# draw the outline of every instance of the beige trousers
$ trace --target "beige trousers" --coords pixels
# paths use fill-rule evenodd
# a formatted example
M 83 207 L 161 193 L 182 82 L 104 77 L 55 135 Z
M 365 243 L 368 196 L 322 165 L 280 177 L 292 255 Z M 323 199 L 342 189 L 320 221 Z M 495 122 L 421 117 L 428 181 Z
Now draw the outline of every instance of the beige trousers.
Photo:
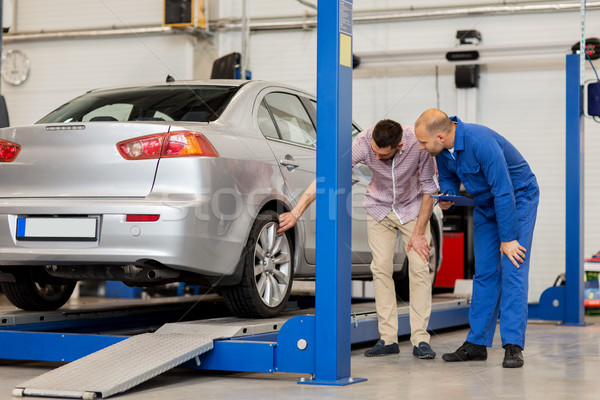
M 393 260 L 396 248 L 397 238 L 397 232 L 400 231 L 406 249 L 408 243 L 416 226 L 416 219 L 402 225 L 393 210 L 379 223 L 367 214 L 367 227 L 368 239 L 373 258 L 371 265 L 371 269 L 373 276 L 376 305 L 380 338 L 389 343 L 398 343 L 398 319 L 396 295 L 393 277 Z M 428 343 L 430 338 L 427 328 L 431 312 L 432 292 L 432 285 L 428 262 L 424 262 L 413 248 L 407 253 L 410 285 L 410 294 L 409 317 L 411 329 L 411 343 L 415 346 L 423 341 Z M 426 240 L 431 241 L 430 226 L 428 222 L 425 232 Z

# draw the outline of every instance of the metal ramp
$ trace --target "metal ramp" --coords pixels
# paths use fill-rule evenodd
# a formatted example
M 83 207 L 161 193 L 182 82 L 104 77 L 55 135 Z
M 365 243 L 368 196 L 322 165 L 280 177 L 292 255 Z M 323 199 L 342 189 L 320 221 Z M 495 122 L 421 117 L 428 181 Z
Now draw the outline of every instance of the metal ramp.
M 201 370 L 242 371 L 260 373 L 298 373 L 314 375 L 316 366 L 315 323 L 314 308 L 283 313 L 280 318 L 255 320 L 225 317 L 165 324 L 154 333 L 145 333 L 131 337 L 121 335 L 89 334 L 44 331 L 29 332 L 33 325 L 25 322 L 25 331 L 0 330 L 0 359 L 71 362 L 57 369 L 18 385 L 13 392 L 13 396 L 29 396 L 90 399 L 105 398 L 122 392 L 177 366 Z M 468 300 L 460 298 L 434 297 L 429 329 L 434 330 L 468 324 Z M 348 323 L 352 344 L 375 340 L 379 337 L 374 303 L 363 302 L 352 305 L 352 315 Z M 410 334 L 408 305 L 398 306 L 400 336 Z
M 154 333 L 140 334 L 124 340 L 23 383 L 15 388 L 12 394 L 18 397 L 29 396 L 90 399 L 105 398 L 127 390 L 194 358 L 199 366 L 198 356 L 211 350 L 215 339 L 270 332 L 282 325 L 285 319 L 266 320 L 261 323 L 242 324 L 238 318 L 234 323 L 217 325 L 198 321 L 186 323 L 176 323 L 166 324 Z

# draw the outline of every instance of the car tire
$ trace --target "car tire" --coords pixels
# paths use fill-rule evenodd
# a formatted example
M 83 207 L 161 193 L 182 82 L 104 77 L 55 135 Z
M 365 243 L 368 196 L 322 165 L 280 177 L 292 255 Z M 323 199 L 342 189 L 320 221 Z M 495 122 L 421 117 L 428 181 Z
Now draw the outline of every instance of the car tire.
M 410 301 L 410 283 L 408 269 L 408 258 L 406 258 L 401 273 L 394 277 L 396 294 L 397 298 L 403 301 Z M 437 275 L 437 268 L 436 268 L 439 258 L 439 254 L 440 250 L 438 240 L 434 232 L 432 227 L 431 231 L 432 239 L 430 244 L 433 251 L 430 251 L 429 265 L 430 269 L 431 284 L 433 289 Z
M 293 279 L 293 251 L 292 242 L 288 233 L 278 236 L 278 214 L 273 211 L 265 211 L 258 216 L 254 223 L 240 261 L 243 272 L 242 281 L 237 285 L 223 288 L 223 294 L 228 308 L 236 315 L 248 318 L 265 318 L 277 316 L 286 306 L 291 290 Z
M 45 273 L 39 268 L 27 268 L 16 276 L 16 282 L 1 282 L 2 290 L 8 299 L 14 306 L 27 311 L 49 311 L 58 309 L 68 301 L 72 294 L 75 288 L 76 282 L 64 282 L 58 283 L 50 282 L 42 278 Z

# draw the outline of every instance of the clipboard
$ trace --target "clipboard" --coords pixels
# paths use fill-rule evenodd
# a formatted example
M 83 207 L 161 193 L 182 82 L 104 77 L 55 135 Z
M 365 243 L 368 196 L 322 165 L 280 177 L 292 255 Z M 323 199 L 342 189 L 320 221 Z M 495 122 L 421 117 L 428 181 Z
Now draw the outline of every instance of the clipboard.
M 467 196 L 453 195 L 432 195 L 429 197 L 435 198 L 438 202 L 441 201 L 450 201 L 456 203 L 453 205 L 458 206 L 475 206 L 475 200 L 472 198 Z

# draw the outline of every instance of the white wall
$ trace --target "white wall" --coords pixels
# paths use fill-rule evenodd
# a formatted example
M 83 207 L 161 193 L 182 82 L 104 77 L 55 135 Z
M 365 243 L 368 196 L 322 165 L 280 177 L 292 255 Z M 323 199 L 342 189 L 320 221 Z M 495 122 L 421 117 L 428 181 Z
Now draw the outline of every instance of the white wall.
M 57 0 L 50 1 L 45 0 L 12 0 L 15 5 L 15 17 L 11 31 L 28 32 L 80 30 L 85 29 L 115 27 L 120 28 L 128 26 L 161 24 L 163 12 L 163 2 L 159 0 Z
M 564 55 L 559 53 L 556 58 L 535 63 L 518 59 L 482 67 L 477 107 L 477 122 L 491 127 L 512 141 L 529 162 L 538 179 L 541 189 L 541 199 L 531 258 L 530 301 L 537 301 L 542 291 L 551 285 L 559 273 L 564 272 L 565 210 L 565 84 Z M 536 44 L 542 47 L 566 42 L 563 54 L 570 53 L 570 45 L 579 40 L 580 18 L 577 12 L 451 18 L 402 22 L 354 25 L 354 54 L 382 51 L 388 52 L 423 49 L 452 49 L 455 45 L 456 30 L 477 29 L 483 34 L 482 46 L 524 45 Z M 439 65 L 439 107 L 451 115 L 456 114 L 458 105 L 453 68 L 446 63 L 441 52 L 439 63 L 410 68 L 355 70 L 353 86 L 353 118 L 365 128 L 386 116 L 411 125 L 423 110 L 437 105 L 435 86 L 435 64 Z M 255 79 L 278 80 L 315 92 L 316 88 L 316 30 L 251 33 L 249 66 Z M 600 210 L 593 199 L 600 197 L 600 157 L 595 156 L 600 149 L 600 125 L 587 119 L 585 142 L 585 199 L 585 255 L 589 256 L 600 250 Z M 248 0 L 250 19 L 280 15 L 300 15 L 306 11 L 314 12 L 293 0 Z M 240 51 L 241 34 L 238 30 L 219 34 L 219 54 Z M 497 1 L 430 1 L 415 2 L 415 7 L 448 7 L 454 5 L 481 4 L 496 5 Z M 354 10 L 375 10 L 399 5 L 397 1 L 368 1 L 354 0 Z M 600 37 L 600 11 L 587 11 L 587 37 Z M 240 17 L 241 9 L 237 0 L 220 2 L 221 17 Z M 587 64 L 586 78 L 591 80 L 593 72 Z M 410 5 L 402 2 L 404 9 Z

